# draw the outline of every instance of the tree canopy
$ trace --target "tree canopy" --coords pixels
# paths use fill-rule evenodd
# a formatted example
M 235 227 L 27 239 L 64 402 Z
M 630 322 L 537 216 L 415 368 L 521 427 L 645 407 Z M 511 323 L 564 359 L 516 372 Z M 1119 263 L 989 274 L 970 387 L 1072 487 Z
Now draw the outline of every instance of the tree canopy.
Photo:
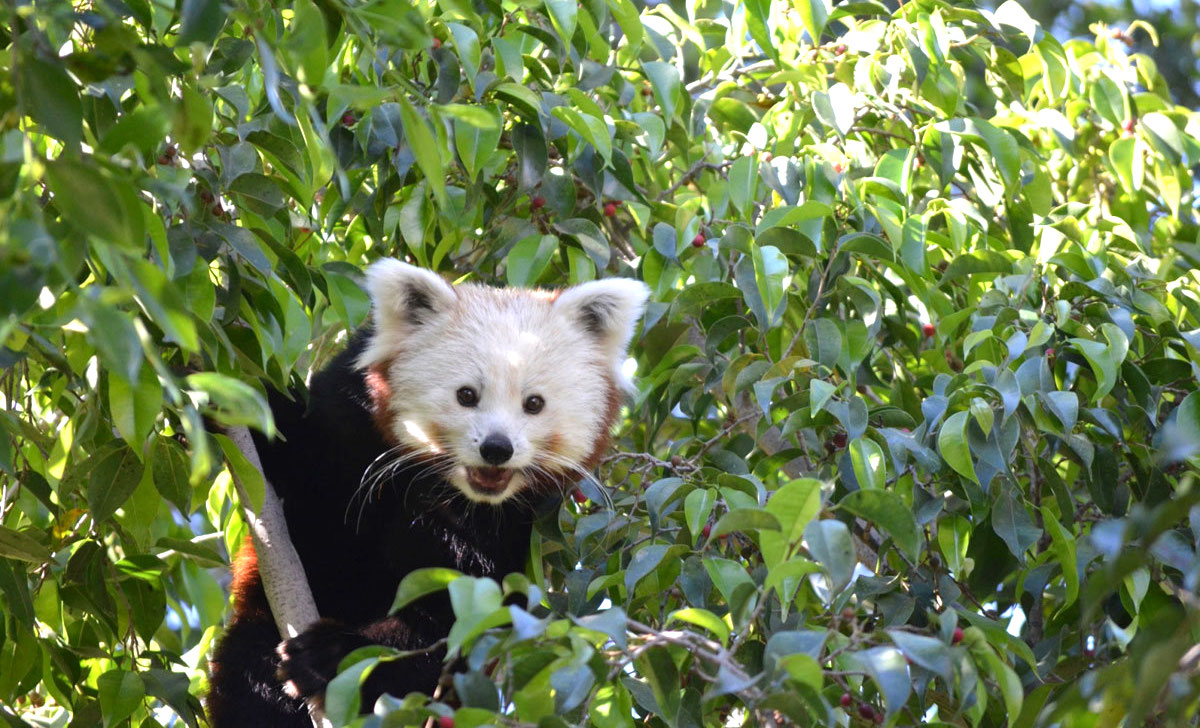
M 529 570 L 498 582 L 442 572 L 417 572 L 402 584 L 396 603 L 448 587 L 458 620 L 448 645 L 466 659 L 440 696 L 391 696 L 358 718 L 357 680 L 388 653 L 376 649 L 351 655 L 326 697 L 335 724 L 561 726 L 871 725 L 1028 726 L 1177 725 L 1195 719 L 1200 688 L 1200 393 L 1199 114 L 1177 104 L 1152 58 L 1133 49 L 1159 40 L 1151 24 L 1092 25 L 1088 37 L 1059 41 L 1012 0 L 990 11 L 952 2 L 635 0 L 207 0 L 66 2 L 9 3 L 0 32 L 0 544 L 0 717 L 12 726 L 200 725 L 206 658 L 226 614 L 225 569 L 247 533 L 231 471 L 254 483 L 244 458 L 210 423 L 273 429 L 265 388 L 304 384 L 369 314 L 359 272 L 374 259 L 393 254 L 453 278 L 516 286 L 557 286 L 609 275 L 637 276 L 653 290 L 631 357 L 638 387 L 597 478 L 539 518 Z

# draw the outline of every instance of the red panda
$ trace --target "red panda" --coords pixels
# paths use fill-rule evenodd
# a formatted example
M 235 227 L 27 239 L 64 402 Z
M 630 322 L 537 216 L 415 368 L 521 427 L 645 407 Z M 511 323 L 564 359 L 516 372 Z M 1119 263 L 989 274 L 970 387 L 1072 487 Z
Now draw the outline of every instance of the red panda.
M 526 565 L 535 506 L 584 476 L 605 452 L 624 383 L 620 367 L 649 293 L 643 283 L 626 279 L 601 280 L 558 291 L 494 288 L 471 284 L 452 286 L 435 274 L 389 258 L 373 263 L 365 275 L 372 304 L 371 322 L 353 336 L 347 349 L 313 379 L 305 406 L 298 394 L 271 393 L 270 402 L 282 440 L 255 439 L 267 478 L 282 500 L 288 527 L 323 620 L 282 644 L 262 588 L 252 545 L 243 546 L 234 563 L 233 615 L 210 660 L 209 718 L 213 726 L 311 726 L 304 699 L 319 699 L 342 658 L 358 647 L 376 643 L 406 650 L 427 647 L 447 635 L 454 618 L 445 594 L 427 596 L 396 614 L 387 614 L 401 578 L 417 568 L 440 566 L 498 579 Z M 369 710 L 379 695 L 432 691 L 441 673 L 444 651 L 379 664 L 363 687 L 363 707 Z

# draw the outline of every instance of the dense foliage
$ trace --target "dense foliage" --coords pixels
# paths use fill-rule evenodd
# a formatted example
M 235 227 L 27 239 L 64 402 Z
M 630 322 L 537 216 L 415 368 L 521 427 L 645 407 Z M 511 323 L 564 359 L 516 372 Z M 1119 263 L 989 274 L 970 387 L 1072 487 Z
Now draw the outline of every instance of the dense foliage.
M 453 716 L 455 726 L 902 724 L 1061 726 L 1176 724 L 1196 717 L 1200 631 L 1200 487 L 1200 240 L 1193 173 L 1200 159 L 1200 115 L 1175 105 L 1153 61 L 1127 46 L 1155 38 L 1151 26 L 1094 27 L 1094 38 L 1059 43 L 1011 1 L 988 13 L 948 2 L 726 2 L 381 0 L 37 2 L 9 3 L 0 31 L 0 423 L 0 714 L 9 725 L 198 724 L 206 655 L 227 611 L 223 571 L 245 532 L 225 462 L 230 442 L 205 430 L 205 419 L 271 429 L 263 388 L 303 382 L 369 313 L 357 272 L 377 256 L 399 255 L 452 277 L 515 285 L 559 285 L 605 275 L 637 275 L 654 290 L 634 351 L 639 387 L 599 478 L 540 520 L 530 572 L 496 582 L 423 572 L 406 581 L 399 599 L 448 584 L 459 621 L 448 641 L 468 658 L 439 698 L 383 699 L 367 725 L 400 725 Z M 351 721 L 358 676 L 383 656 L 372 652 L 329 691 L 330 718 Z M 529 594 L 529 610 L 501 604 L 509 592 Z

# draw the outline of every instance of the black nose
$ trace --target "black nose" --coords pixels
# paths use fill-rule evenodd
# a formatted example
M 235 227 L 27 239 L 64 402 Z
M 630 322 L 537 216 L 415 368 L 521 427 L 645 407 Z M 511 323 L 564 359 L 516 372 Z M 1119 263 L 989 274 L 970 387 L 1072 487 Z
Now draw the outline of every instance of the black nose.
M 480 447 L 480 455 L 490 465 L 497 466 L 507 462 L 513 455 L 513 445 L 504 434 L 494 433 L 488 435 Z

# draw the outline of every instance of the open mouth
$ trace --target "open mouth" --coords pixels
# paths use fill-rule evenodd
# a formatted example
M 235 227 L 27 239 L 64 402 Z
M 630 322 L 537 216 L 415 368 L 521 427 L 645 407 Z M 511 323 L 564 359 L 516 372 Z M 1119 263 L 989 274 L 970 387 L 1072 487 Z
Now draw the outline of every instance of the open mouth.
M 478 492 L 490 495 L 497 495 L 505 490 L 512 478 L 515 471 L 513 469 L 491 466 L 487 467 L 466 467 L 467 480 L 471 487 Z

